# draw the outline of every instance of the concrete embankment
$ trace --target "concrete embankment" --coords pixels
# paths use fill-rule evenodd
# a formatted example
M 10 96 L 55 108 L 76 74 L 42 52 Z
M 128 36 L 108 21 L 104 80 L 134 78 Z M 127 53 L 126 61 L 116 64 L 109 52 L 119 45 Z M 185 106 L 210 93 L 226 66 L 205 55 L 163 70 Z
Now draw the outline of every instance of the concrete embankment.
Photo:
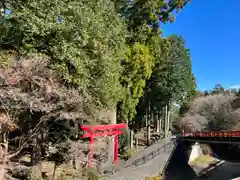
M 204 168 L 198 168 L 200 169 L 195 168 L 195 170 L 191 168 L 191 167 L 188 163 L 188 159 L 189 159 L 188 155 L 184 150 L 181 143 L 179 143 L 175 150 L 175 151 L 167 167 L 165 172 L 166 178 L 168 180 L 210 180 L 226 180 L 233 179 L 239 177 L 240 177 L 240 163 L 228 162 L 217 160 L 214 162 L 209 164 L 209 166 Z
M 166 166 L 165 175 L 167 180 L 193 180 L 196 176 L 196 175 L 194 171 L 188 164 L 188 157 L 184 150 L 183 145 L 180 143 L 178 143 L 178 144 L 167 167 Z

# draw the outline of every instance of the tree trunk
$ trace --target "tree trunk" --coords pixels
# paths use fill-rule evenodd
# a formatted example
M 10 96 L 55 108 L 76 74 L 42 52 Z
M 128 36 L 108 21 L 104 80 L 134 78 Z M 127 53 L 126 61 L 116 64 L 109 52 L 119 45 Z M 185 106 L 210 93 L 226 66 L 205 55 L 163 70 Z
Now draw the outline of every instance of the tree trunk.
M 160 134 L 160 130 L 159 126 L 160 128 L 159 124 L 160 122 L 157 118 L 157 124 L 156 122 L 157 126 L 156 124 L 156 130 L 157 134 Z
M 125 133 L 127 134 L 125 134 L 127 138 L 127 147 L 131 147 L 131 136 L 130 132 L 131 134 L 129 127 L 129 121 L 130 120 L 126 119 L 126 128 Z
M 130 130 L 130 146 L 128 147 L 133 148 L 134 134 L 133 130 Z
M 154 112 L 154 119 L 156 132 L 159 134 L 160 132 L 159 125 L 158 112 L 158 110 L 155 114 Z
M 151 131 L 151 117 L 150 110 L 150 106 L 149 104 L 148 112 L 146 118 L 147 116 L 147 121 L 146 119 L 147 123 L 147 145 L 149 146 L 150 145 Z
M 112 136 L 113 137 L 108 137 L 108 162 L 111 163 L 113 162 L 114 156 L 114 137 Z M 117 116 L 116 109 L 115 107 L 111 109 L 110 116 L 110 124 L 116 124 L 117 122 Z
M 165 133 L 164 137 L 167 138 L 168 134 L 168 106 L 166 103 L 164 110 L 164 126 L 165 128 L 164 133 Z
M 159 124 L 159 133 L 163 132 L 162 131 L 162 113 L 160 112 L 158 112 L 158 116 Z
M 1 164 L 0 167 L 0 180 L 4 180 L 5 178 L 4 179 L 6 172 L 6 170 L 3 164 Z
M 1 8 L 1 16 L 5 17 L 6 13 L 6 5 L 4 0 L 1 2 L 2 7 Z
M 168 110 L 168 131 L 170 131 L 171 124 L 170 120 L 171 114 L 170 110 Z
M 5 175 L 7 172 L 6 167 L 7 169 L 7 163 L 8 159 L 7 158 L 8 148 L 7 133 L 3 133 L 2 140 L 3 140 L 0 147 L 0 163 L 1 161 L 0 166 L 0 180 L 4 180 L 5 179 Z
M 56 167 L 57 169 L 56 163 L 54 163 L 53 173 L 52 178 L 52 180 L 54 180 L 56 172 Z
M 149 123 L 147 127 L 147 144 L 149 147 L 150 144 L 151 134 L 150 121 L 148 121 Z
M 42 151 L 43 143 L 42 145 L 43 141 L 43 132 L 41 127 L 39 134 L 38 132 L 37 135 L 37 163 L 40 163 L 42 159 Z
M 144 116 L 141 116 L 141 121 L 142 121 L 141 125 L 141 129 L 143 129 L 145 126 L 144 127 L 145 123 L 144 125 L 145 121 L 145 120 Z
M 135 137 L 135 148 L 138 149 L 138 137 Z
M 41 150 L 39 142 L 39 133 L 37 133 L 35 137 L 33 139 L 33 143 L 32 147 L 33 145 L 31 157 L 31 162 L 32 166 L 36 165 L 39 161 L 39 158 L 41 154 L 40 152 Z
M 145 122 L 145 127 L 149 126 L 148 125 L 148 113 L 146 113 Z

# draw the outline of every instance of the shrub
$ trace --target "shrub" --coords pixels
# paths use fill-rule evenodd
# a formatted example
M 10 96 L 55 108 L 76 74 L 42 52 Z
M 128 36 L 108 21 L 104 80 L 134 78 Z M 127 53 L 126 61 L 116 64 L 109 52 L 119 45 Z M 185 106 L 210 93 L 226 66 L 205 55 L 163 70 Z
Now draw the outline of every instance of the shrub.
M 101 176 L 97 170 L 93 168 L 86 168 L 83 172 L 83 178 L 85 178 L 87 180 L 97 180 L 101 178 Z
M 127 160 L 131 157 L 135 156 L 137 152 L 138 151 L 134 148 L 126 148 L 123 153 L 122 158 L 125 160 Z

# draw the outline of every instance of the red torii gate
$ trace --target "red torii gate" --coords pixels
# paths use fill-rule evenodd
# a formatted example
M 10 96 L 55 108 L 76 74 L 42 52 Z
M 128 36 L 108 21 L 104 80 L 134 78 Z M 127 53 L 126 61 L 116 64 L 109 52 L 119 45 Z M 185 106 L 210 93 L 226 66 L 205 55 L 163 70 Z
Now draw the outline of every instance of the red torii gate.
M 93 152 L 93 148 L 94 142 L 95 137 L 104 136 L 110 136 L 115 135 L 114 152 L 114 163 L 117 164 L 118 162 L 118 135 L 120 134 L 124 134 L 124 132 L 123 131 L 119 131 L 119 129 L 123 129 L 126 128 L 126 123 L 123 123 L 119 124 L 101 125 L 92 125 L 94 126 L 88 125 L 82 125 L 81 128 L 83 131 L 87 131 L 89 133 L 85 133 L 82 137 L 83 138 L 90 138 L 90 150 L 89 163 L 88 161 L 89 167 L 92 167 Z M 112 131 L 102 132 L 94 132 L 97 131 L 107 131 L 105 130 L 110 130 Z

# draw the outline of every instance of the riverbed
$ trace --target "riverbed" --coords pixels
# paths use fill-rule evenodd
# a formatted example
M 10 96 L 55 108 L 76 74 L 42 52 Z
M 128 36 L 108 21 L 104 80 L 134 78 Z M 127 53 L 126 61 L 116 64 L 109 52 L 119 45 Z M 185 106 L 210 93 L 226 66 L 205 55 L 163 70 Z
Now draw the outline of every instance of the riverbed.
M 240 177 L 240 163 L 229 162 L 225 162 L 219 166 L 209 172 L 205 175 L 200 177 L 196 176 L 196 174 L 192 168 L 188 165 L 188 158 L 180 144 L 176 148 L 174 153 L 167 167 L 165 172 L 166 178 L 166 180 L 228 180 Z

